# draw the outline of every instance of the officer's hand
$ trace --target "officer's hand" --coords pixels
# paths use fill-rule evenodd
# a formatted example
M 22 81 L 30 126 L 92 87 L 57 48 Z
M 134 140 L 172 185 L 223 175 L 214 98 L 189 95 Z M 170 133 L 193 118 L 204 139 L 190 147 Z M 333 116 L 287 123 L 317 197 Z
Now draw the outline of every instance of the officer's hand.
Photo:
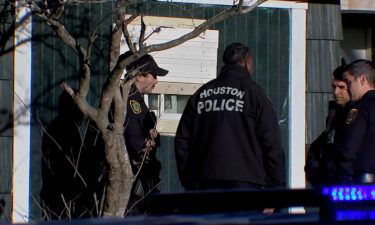
M 154 129 L 150 129 L 149 133 L 151 138 L 154 139 L 159 135 L 159 132 L 155 129 L 157 128 L 152 128 Z
M 151 139 L 147 139 L 145 146 L 149 151 L 156 146 L 155 141 Z
M 150 129 L 149 133 L 151 138 L 152 138 L 155 143 L 155 145 L 153 147 L 155 148 L 160 146 L 160 135 L 158 131 L 157 132 L 156 128 L 152 128 L 154 129 Z

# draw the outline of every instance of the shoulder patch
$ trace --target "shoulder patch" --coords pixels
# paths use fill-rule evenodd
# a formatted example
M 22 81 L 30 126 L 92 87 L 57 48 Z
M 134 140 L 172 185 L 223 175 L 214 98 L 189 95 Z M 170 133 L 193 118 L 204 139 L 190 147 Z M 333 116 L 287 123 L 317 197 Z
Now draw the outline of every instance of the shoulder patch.
M 347 123 L 345 124 L 350 124 L 355 120 L 358 110 L 354 108 L 352 109 L 348 112 L 347 117 L 345 122 Z
M 138 114 L 142 112 L 142 110 L 141 106 L 139 102 L 135 100 L 130 100 L 130 104 L 132 111 L 136 114 Z

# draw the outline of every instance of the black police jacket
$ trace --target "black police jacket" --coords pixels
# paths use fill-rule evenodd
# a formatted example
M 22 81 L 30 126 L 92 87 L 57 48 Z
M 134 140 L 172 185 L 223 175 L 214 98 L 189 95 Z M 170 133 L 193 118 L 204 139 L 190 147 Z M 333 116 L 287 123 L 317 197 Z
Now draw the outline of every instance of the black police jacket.
M 361 183 L 361 174 L 368 173 L 375 174 L 375 140 L 375 90 L 367 92 L 360 100 L 355 103 L 352 109 L 348 112 L 345 123 L 345 130 L 343 138 L 338 144 L 339 154 L 338 156 L 337 183 Z
M 342 139 L 345 122 L 347 114 L 350 109 L 352 105 L 352 102 L 348 102 L 345 107 L 338 105 L 333 101 L 329 101 L 329 114 L 326 120 L 326 129 L 312 142 L 307 155 L 305 167 L 306 177 L 311 184 L 315 186 L 323 185 L 327 185 L 335 183 L 336 166 L 337 162 L 338 155 L 335 143 Z
M 154 113 L 150 111 L 144 101 L 142 94 L 133 86 L 129 94 L 127 106 L 127 113 L 125 122 L 124 127 L 124 134 L 126 146 L 130 159 L 132 163 L 133 172 L 136 173 L 138 172 L 138 165 L 142 162 L 144 154 L 143 149 L 145 146 L 146 139 L 150 136 L 150 130 L 154 128 L 156 121 L 156 117 Z M 141 174 L 139 175 L 141 178 L 159 180 L 159 173 L 161 169 L 161 164 L 158 160 L 156 156 L 156 148 L 154 148 L 149 155 L 145 160 L 141 170 L 142 170 Z M 158 136 L 155 141 L 156 141 L 156 146 L 160 146 L 160 137 Z
M 217 78 L 202 86 L 189 100 L 185 108 L 177 130 L 175 141 L 175 150 L 178 170 L 182 185 L 186 188 L 193 188 L 200 181 L 211 180 L 234 181 L 241 181 L 248 182 L 262 186 L 268 186 L 272 187 L 284 185 L 285 181 L 285 175 L 284 154 L 282 148 L 279 125 L 275 110 L 270 101 L 263 91 L 251 78 L 245 69 L 239 65 L 226 65 Z

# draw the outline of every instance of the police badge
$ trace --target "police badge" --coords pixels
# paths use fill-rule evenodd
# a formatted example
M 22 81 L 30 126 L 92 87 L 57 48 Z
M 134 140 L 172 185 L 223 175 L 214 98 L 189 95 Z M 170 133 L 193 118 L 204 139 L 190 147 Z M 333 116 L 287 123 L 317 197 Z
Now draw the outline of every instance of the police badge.
M 139 102 L 135 100 L 130 100 L 130 104 L 132 111 L 136 114 L 137 114 L 141 113 L 142 109 L 141 110 L 141 106 Z
M 347 117 L 345 122 L 347 123 L 345 124 L 349 124 L 353 122 L 356 117 L 358 110 L 353 108 L 354 109 L 352 109 L 348 112 Z

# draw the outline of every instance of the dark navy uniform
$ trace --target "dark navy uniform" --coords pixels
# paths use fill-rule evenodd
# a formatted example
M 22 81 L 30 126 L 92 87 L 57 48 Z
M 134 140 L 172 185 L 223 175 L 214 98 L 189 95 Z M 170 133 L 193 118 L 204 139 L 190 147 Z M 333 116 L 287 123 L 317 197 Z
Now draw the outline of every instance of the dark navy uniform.
M 320 134 L 318 138 L 313 141 L 309 149 L 306 161 L 305 172 L 306 172 L 306 176 L 310 183 L 315 186 L 320 185 L 336 183 L 334 178 L 336 171 L 337 155 L 337 151 L 335 147 L 335 143 L 342 139 L 345 122 L 347 114 L 351 107 L 352 103 L 350 102 L 344 107 L 336 104 L 333 100 L 329 104 L 329 114 L 327 118 L 327 122 L 326 129 Z
M 161 168 L 161 164 L 156 157 L 156 147 L 149 152 L 148 156 L 144 156 L 145 152 L 143 150 L 145 146 L 146 139 L 150 138 L 150 130 L 154 128 L 156 120 L 155 113 L 150 112 L 143 99 L 143 97 L 135 87 L 133 87 L 129 95 L 127 107 L 127 114 L 125 122 L 125 131 L 124 133 L 126 145 L 132 165 L 133 173 L 137 174 L 140 166 L 141 166 L 141 170 L 135 183 L 133 186 L 133 191 L 130 204 L 142 197 L 146 194 L 151 191 L 153 192 L 158 191 L 158 187 L 160 180 L 159 176 Z M 159 135 L 156 139 L 156 146 L 158 146 L 160 142 Z M 144 161 L 142 167 L 141 164 L 144 157 Z
M 181 118 L 175 138 L 175 151 L 179 175 L 183 186 L 188 189 L 200 188 L 200 184 L 230 182 L 239 182 L 252 184 L 256 187 L 268 186 L 272 187 L 285 185 L 285 173 L 284 156 L 281 144 L 281 135 L 275 110 L 270 101 L 263 91 L 251 78 L 245 68 L 237 64 L 224 66 L 218 78 L 204 85 L 190 98 Z
M 374 164 L 375 156 L 375 91 L 373 90 L 367 92 L 360 100 L 355 103 L 352 109 L 348 112 L 345 123 L 345 133 L 343 138 L 338 145 L 339 153 L 337 169 L 337 183 L 360 183 L 364 182 L 363 177 L 369 175 L 375 175 L 375 162 Z

